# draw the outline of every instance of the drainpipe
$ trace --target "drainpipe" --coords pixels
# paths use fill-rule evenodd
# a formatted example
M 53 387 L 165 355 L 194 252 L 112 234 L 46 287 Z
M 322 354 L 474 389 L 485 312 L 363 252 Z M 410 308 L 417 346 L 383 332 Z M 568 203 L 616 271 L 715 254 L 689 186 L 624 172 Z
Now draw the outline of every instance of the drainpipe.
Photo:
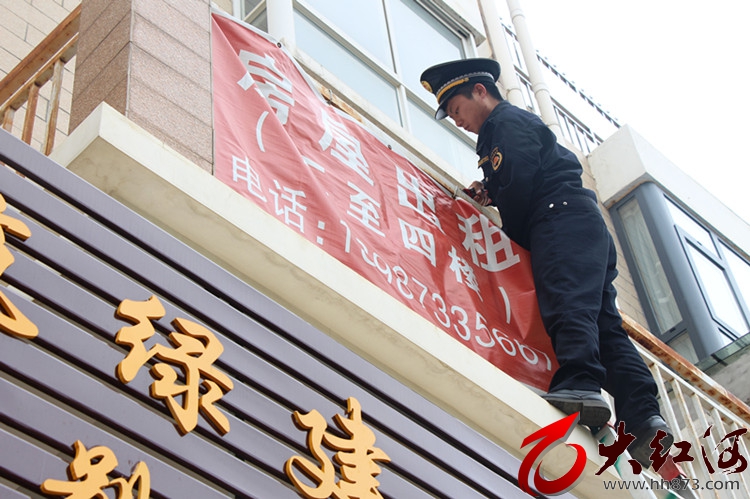
M 532 42 L 525 16 L 520 5 L 520 0 L 507 0 L 508 6 L 514 27 L 529 74 L 533 91 L 540 109 L 542 121 L 555 133 L 558 138 L 562 138 L 562 132 L 555 113 L 549 90 L 544 80 L 542 69 Z
M 293 0 L 266 0 L 266 7 L 268 30 L 269 35 L 279 41 L 290 53 L 294 53 L 296 44 L 295 37 L 293 10 Z
M 479 6 L 483 19 L 486 32 L 491 50 L 496 60 L 499 62 L 502 69 L 500 76 L 500 82 L 502 86 L 506 91 L 506 99 L 512 104 L 523 109 L 527 108 L 526 107 L 521 88 L 516 72 L 512 56 L 507 41 L 504 28 L 500 20 L 500 15 L 497 8 L 496 0 L 479 0 Z

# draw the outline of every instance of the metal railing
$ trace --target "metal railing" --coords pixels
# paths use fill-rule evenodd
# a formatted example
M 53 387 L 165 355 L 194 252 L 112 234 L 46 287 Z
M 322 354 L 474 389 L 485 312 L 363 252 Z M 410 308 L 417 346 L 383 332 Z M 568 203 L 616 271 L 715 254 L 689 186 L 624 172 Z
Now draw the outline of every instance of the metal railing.
M 48 156 L 54 145 L 60 106 L 64 67 L 76 54 L 81 8 L 79 4 L 68 16 L 7 75 L 0 82 L 0 114 L 3 129 L 13 133 L 15 115 L 18 110 L 26 106 L 23 124 L 20 130 L 20 139 L 31 145 L 35 124 L 38 120 L 37 113 L 40 91 L 48 82 L 51 86 L 48 106 L 45 118 L 45 132 L 42 140 L 41 151 Z
M 725 436 L 737 430 L 750 428 L 750 407 L 713 380 L 626 315 L 623 324 L 650 369 L 657 383 L 663 413 L 674 432 L 675 442 L 686 442 L 690 444 L 690 455 L 695 459 L 677 464 L 683 469 L 681 475 L 688 480 L 688 494 L 680 494 L 684 497 L 697 497 L 701 499 L 741 499 L 750 497 L 750 481 L 746 472 L 728 474 L 740 461 L 733 461 L 731 452 L 722 454 L 724 449 L 730 449 L 734 444 L 737 453 L 750 466 L 748 447 L 750 435 L 746 432 L 735 439 L 731 438 L 722 442 Z M 671 455 L 676 456 L 679 449 L 673 448 Z

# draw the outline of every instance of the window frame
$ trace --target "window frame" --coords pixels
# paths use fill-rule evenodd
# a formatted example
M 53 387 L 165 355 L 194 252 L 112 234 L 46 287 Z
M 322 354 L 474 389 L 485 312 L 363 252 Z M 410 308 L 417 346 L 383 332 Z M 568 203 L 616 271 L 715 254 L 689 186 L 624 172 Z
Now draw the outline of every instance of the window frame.
M 434 115 L 435 104 L 406 84 L 400 73 L 400 61 L 398 51 L 391 31 L 393 24 L 391 3 L 398 0 L 381 0 L 386 18 L 386 25 L 389 32 L 388 41 L 393 60 L 394 70 L 390 69 L 342 31 L 336 30 L 334 25 L 319 12 L 306 0 L 293 0 L 293 7 L 297 15 L 303 16 L 341 47 L 350 53 L 394 88 L 400 122 L 393 120 L 406 131 L 413 135 L 414 120 L 408 107 L 412 105 L 430 115 Z M 432 0 L 413 0 L 416 4 L 423 8 L 461 41 L 461 50 L 465 58 L 477 57 L 474 35 L 470 29 L 462 27 L 458 21 L 453 19 L 440 8 L 438 3 Z M 451 164 L 452 168 L 459 174 L 457 178 L 473 178 L 477 175 L 472 171 L 475 163 L 476 136 L 465 131 L 455 125 L 451 119 L 440 120 L 440 124 L 456 141 L 456 147 L 466 147 L 466 156 L 472 156 L 472 164 Z M 338 82 L 354 95 L 360 95 L 339 78 Z M 296 47 L 300 53 L 311 60 L 316 60 L 302 48 Z
M 713 245 L 713 248 L 706 248 L 702 242 L 686 229 L 678 225 L 677 221 L 673 217 L 672 222 L 680 240 L 683 252 L 690 263 L 691 270 L 702 294 L 703 299 L 712 318 L 718 325 L 721 333 L 735 341 L 740 337 L 750 332 L 750 310 L 745 302 L 734 278 L 732 270 L 726 258 L 723 254 L 725 242 L 668 196 L 664 194 L 666 203 L 670 203 L 693 222 L 706 231 Z M 712 300 L 708 298 L 708 287 L 698 271 L 698 266 L 688 245 L 721 270 L 723 276 L 726 280 L 732 295 L 748 330 L 738 332 L 722 319 L 716 311 Z M 748 263 L 745 259 L 735 253 L 736 256 Z
M 698 272 L 698 268 L 687 244 L 718 267 L 725 276 L 745 321 L 750 329 L 750 311 L 747 303 L 740 301 L 741 294 L 725 256 L 720 252 L 732 247 L 708 226 L 702 223 L 658 185 L 652 182 L 645 182 L 635 188 L 610 208 L 614 225 L 641 304 L 651 331 L 661 340 L 668 343 L 684 334 L 688 334 L 699 363 L 723 348 L 720 344 L 732 343 L 748 332 L 736 332 L 718 316 L 711 303 L 706 299 L 707 289 Z M 681 322 L 664 332 L 659 330 L 655 312 L 642 278 L 639 273 L 619 209 L 631 200 L 635 200 L 641 209 L 646 226 L 663 267 L 669 285 L 682 318 Z M 718 255 L 714 255 L 686 230 L 680 227 L 667 204 L 671 203 L 710 234 Z M 734 251 L 737 257 L 748 263 L 748 259 Z
M 381 0 L 384 11 L 386 25 L 389 32 L 388 41 L 395 69 L 391 70 L 343 32 L 331 28 L 335 25 L 322 14 L 314 9 L 307 0 L 293 0 L 293 8 L 306 18 L 381 77 L 395 88 L 398 101 L 399 110 L 402 117 L 402 126 L 410 131 L 409 115 L 405 99 L 409 99 L 426 111 L 435 111 L 423 96 L 414 91 L 403 81 L 400 73 L 401 64 L 397 48 L 394 45 L 392 30 L 393 23 L 391 2 L 401 0 Z M 433 2 L 418 0 L 413 1 L 423 7 L 439 22 L 451 31 L 461 42 L 461 48 L 466 58 L 475 57 L 476 53 L 473 35 L 467 30 L 461 30 L 456 23 L 445 16 L 435 7 Z M 452 130 L 469 143 L 469 139 L 463 131 L 449 121 Z

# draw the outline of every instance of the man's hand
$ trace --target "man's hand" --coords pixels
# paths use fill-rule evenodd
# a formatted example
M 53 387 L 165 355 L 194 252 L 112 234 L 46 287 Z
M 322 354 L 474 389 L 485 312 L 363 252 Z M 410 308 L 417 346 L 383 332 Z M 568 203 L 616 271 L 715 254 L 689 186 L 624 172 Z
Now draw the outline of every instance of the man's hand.
M 482 206 L 486 206 L 490 204 L 491 200 L 489 197 L 487 192 L 482 183 L 478 181 L 474 181 L 463 191 L 468 195 L 476 202 Z

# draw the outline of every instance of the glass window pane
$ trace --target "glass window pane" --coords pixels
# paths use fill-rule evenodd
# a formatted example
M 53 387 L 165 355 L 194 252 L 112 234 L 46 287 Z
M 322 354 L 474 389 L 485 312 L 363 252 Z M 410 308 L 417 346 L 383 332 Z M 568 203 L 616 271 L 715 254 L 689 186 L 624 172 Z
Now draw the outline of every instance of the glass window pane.
M 513 59 L 514 64 L 520 69 L 525 72 L 527 72 L 525 65 L 525 62 L 521 54 L 520 46 L 516 37 L 507 30 L 504 30 L 506 39 L 511 50 L 511 55 Z
M 338 28 L 339 32 L 343 33 L 389 69 L 394 70 L 393 61 L 390 48 L 383 4 L 381 0 L 360 0 L 352 1 L 330 0 L 307 0 L 308 4 Z
M 688 242 L 687 247 L 693 263 L 694 269 L 700 280 L 704 297 L 708 303 L 715 317 L 731 328 L 738 337 L 748 332 L 747 324 L 742 314 L 722 268 L 718 266 L 693 245 Z
M 481 178 L 481 173 L 477 167 L 477 156 L 474 147 L 468 144 L 442 125 L 439 121 L 435 120 L 433 114 L 428 114 L 410 101 L 408 106 L 412 132 L 417 138 L 456 168 L 462 175 L 471 180 L 477 180 Z
M 252 12 L 253 8 L 254 9 L 259 5 L 261 0 L 243 0 L 243 5 L 242 16 L 243 18 Z
M 746 307 L 750 309 L 750 265 L 725 245 L 722 244 L 723 248 L 723 252 L 738 288 L 740 293 Z
M 267 12 L 264 8 L 263 10 L 259 12 L 257 16 L 252 19 L 246 19 L 245 21 L 249 23 L 260 30 L 268 33 Z
M 401 81 L 408 87 L 430 103 L 434 103 L 434 96 L 423 88 L 419 78 L 424 69 L 435 64 L 452 60 L 464 58 L 461 39 L 416 2 L 412 0 L 394 0 L 390 2 L 391 10 L 390 17 L 392 24 L 395 50 L 398 55 Z
M 300 13 L 295 10 L 295 27 L 298 44 L 304 51 L 364 98 L 397 122 L 402 123 L 398 106 L 396 89 L 350 52 L 336 42 Z
M 659 328 L 658 334 L 664 334 L 683 320 L 679 310 L 659 257 L 636 199 L 632 199 L 619 208 L 618 212 L 622 220 L 638 273 L 642 281 Z
M 699 360 L 696 352 L 688 334 L 684 333 L 674 338 L 668 342 L 668 345 L 690 362 L 694 364 L 698 363 Z
M 527 110 L 538 114 L 536 110 L 536 103 L 535 98 L 532 91 L 530 82 L 529 82 L 522 78 L 519 78 L 521 85 L 522 93 Z
M 680 208 L 671 201 L 672 200 L 667 199 L 667 205 L 672 216 L 674 223 L 681 228 L 700 243 L 705 249 L 716 255 L 716 251 L 709 232 Z

